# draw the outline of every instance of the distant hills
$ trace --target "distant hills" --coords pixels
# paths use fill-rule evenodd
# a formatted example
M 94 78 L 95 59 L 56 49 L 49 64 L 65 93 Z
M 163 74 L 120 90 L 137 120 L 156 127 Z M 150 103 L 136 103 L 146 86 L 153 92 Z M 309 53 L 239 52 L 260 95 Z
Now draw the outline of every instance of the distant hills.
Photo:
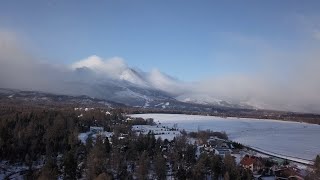
M 266 110 L 232 107 L 208 104 L 199 104 L 188 102 L 182 102 L 168 96 L 163 95 L 158 91 L 145 91 L 150 94 L 142 97 L 136 96 L 131 98 L 133 103 L 139 103 L 135 97 L 142 98 L 141 105 L 133 106 L 102 98 L 95 98 L 84 95 L 80 96 L 68 95 L 62 95 L 44 92 L 34 91 L 26 91 L 10 89 L 0 88 L 0 105 L 3 106 L 9 105 L 26 106 L 32 105 L 44 107 L 82 107 L 115 108 L 125 108 L 127 113 L 174 113 L 210 115 L 224 117 L 231 117 L 265 119 L 272 119 L 303 122 L 311 123 L 320 125 L 320 115 L 315 114 L 297 113 L 282 111 Z M 127 96 L 122 96 L 124 102 L 126 97 Z M 140 89 L 139 88 L 137 91 L 146 92 Z M 156 97 L 152 99 L 147 99 L 151 97 Z M 125 94 L 129 96 L 131 94 Z

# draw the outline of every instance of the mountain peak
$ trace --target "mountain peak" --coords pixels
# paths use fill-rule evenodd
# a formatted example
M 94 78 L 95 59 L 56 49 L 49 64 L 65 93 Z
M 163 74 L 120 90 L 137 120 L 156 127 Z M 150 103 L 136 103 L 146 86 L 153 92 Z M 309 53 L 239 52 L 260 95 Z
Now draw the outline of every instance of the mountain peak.
M 71 67 L 74 70 L 80 68 L 87 68 L 89 69 L 98 75 L 102 76 L 106 76 L 115 78 L 119 77 L 122 73 L 124 71 L 128 69 L 130 69 L 129 68 L 122 58 L 117 57 L 113 57 L 109 59 L 103 59 L 98 56 L 94 55 L 93 56 L 89 56 L 88 58 L 81 60 L 72 64 Z
M 144 80 L 142 76 L 134 70 L 130 68 L 125 69 L 120 75 L 119 78 L 120 80 L 124 80 L 136 85 L 144 87 L 148 87 L 148 83 Z

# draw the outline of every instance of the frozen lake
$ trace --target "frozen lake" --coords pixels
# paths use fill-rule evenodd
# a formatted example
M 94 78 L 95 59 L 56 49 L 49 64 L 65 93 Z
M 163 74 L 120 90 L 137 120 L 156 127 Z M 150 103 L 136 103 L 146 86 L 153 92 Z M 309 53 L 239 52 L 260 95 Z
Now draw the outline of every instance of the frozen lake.
M 245 118 L 223 118 L 212 116 L 189 115 L 175 114 L 135 114 L 131 117 L 153 118 L 155 122 L 160 122 L 164 124 L 172 125 L 177 122 L 179 128 L 188 131 L 197 131 L 198 129 L 203 130 L 209 129 L 213 131 L 225 131 L 228 135 L 230 139 L 250 146 L 255 147 L 271 152 L 279 154 L 311 160 L 315 158 L 317 154 L 320 154 L 320 125 L 316 125 L 296 122 L 289 122 L 274 120 L 247 119 Z

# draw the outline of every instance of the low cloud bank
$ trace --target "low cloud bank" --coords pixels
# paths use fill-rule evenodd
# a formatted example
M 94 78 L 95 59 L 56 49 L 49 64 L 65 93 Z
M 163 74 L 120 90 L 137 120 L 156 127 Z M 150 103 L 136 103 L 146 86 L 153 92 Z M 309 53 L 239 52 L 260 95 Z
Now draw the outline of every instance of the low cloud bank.
M 28 53 L 20 43 L 16 35 L 10 32 L 0 30 L 0 87 L 44 91 L 56 93 L 79 94 L 84 94 L 90 92 L 85 90 L 79 90 L 79 84 L 90 84 L 107 82 L 109 80 L 113 80 L 126 81 L 141 87 L 158 89 L 169 93 L 181 100 L 187 101 L 192 100 L 205 101 L 209 102 L 223 100 L 231 103 L 252 105 L 259 108 L 320 113 L 320 64 L 318 48 L 305 52 L 298 53 L 288 56 L 279 56 L 282 62 L 278 63 L 274 60 L 278 57 L 266 55 L 263 59 L 272 58 L 269 68 L 261 73 L 247 74 L 240 73 L 236 74 L 222 75 L 218 77 L 210 77 L 194 82 L 182 82 L 163 73 L 159 70 L 155 69 L 150 72 L 143 72 L 130 68 L 121 57 L 117 57 L 106 59 L 96 56 L 91 56 L 85 59 L 79 61 L 69 66 L 57 65 L 46 63 L 35 56 Z

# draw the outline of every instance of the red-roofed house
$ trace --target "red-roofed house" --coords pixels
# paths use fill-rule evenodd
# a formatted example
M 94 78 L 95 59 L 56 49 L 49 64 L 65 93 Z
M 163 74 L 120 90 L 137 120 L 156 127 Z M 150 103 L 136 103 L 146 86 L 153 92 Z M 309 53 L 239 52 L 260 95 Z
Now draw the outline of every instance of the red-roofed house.
M 246 155 L 240 162 L 240 164 L 243 168 L 248 169 L 250 169 L 252 172 L 257 171 L 263 168 L 263 165 L 259 159 L 260 158 L 258 158 L 254 156 L 250 156 Z

